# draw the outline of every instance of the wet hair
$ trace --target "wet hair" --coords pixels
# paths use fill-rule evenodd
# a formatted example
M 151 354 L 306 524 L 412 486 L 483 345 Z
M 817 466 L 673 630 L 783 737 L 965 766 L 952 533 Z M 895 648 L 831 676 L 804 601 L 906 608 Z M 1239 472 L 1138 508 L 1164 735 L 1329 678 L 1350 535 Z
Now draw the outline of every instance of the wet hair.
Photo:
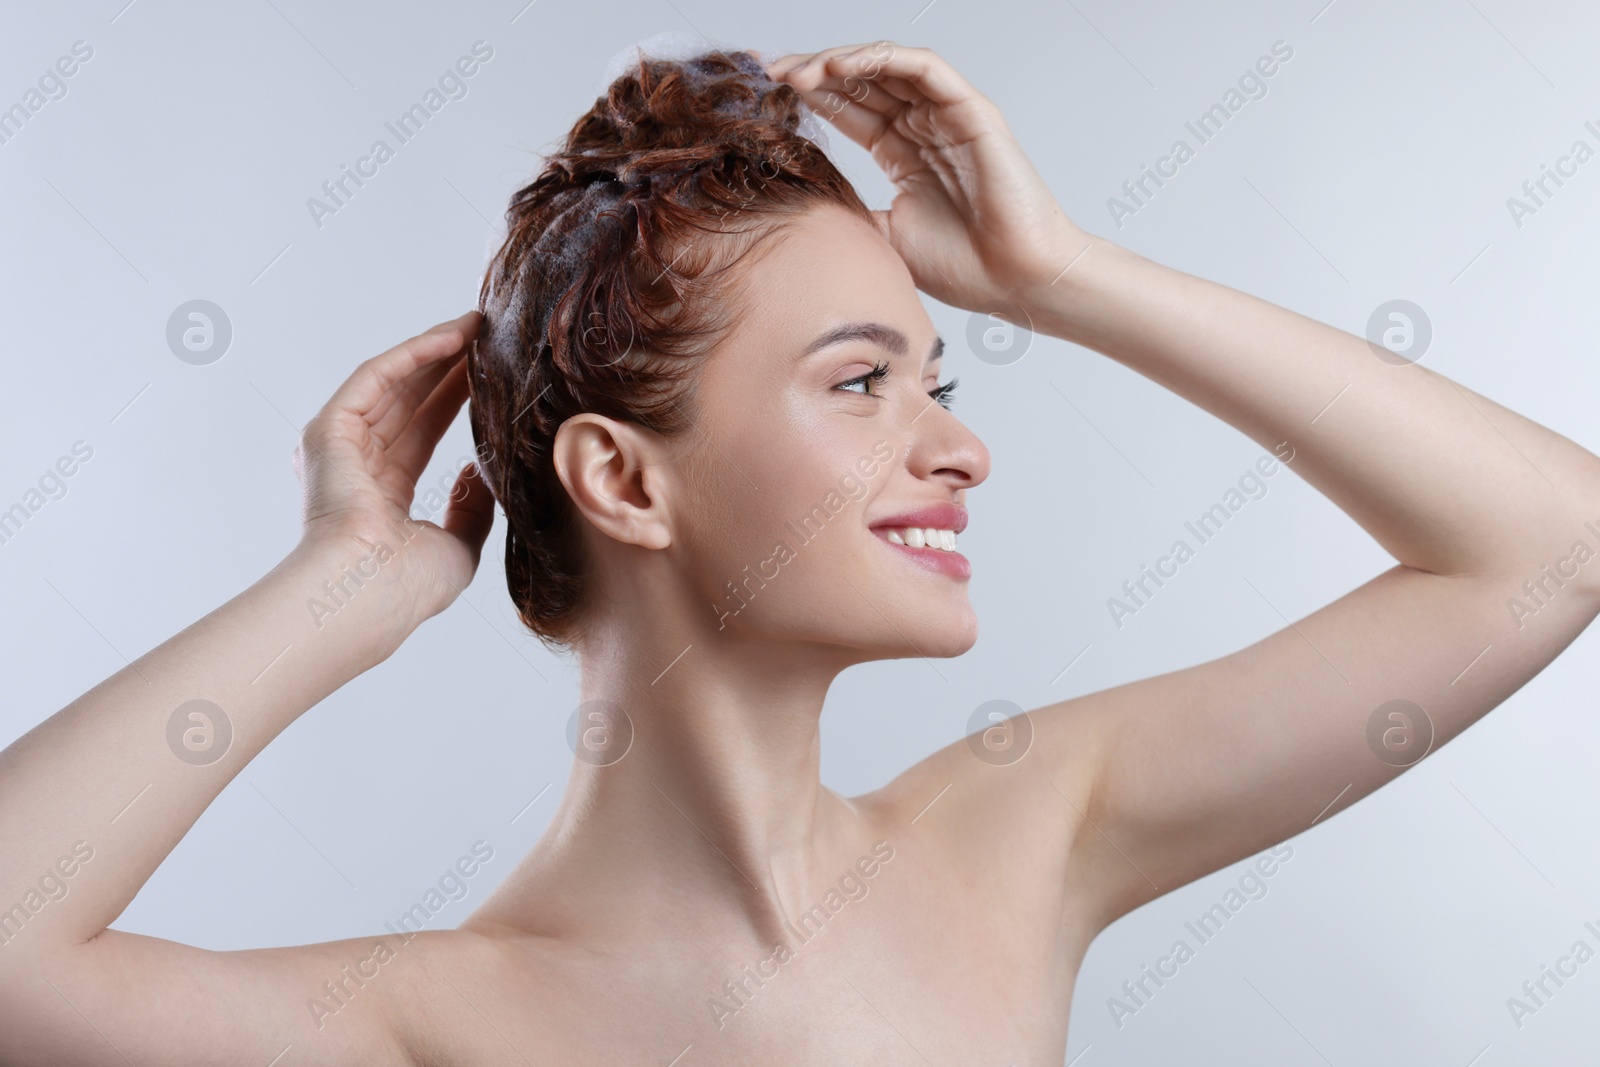
M 712 51 L 683 61 L 653 59 L 643 54 L 578 121 L 533 181 L 513 194 L 506 215 L 509 233 L 485 272 L 478 299 L 486 322 L 468 356 L 471 424 L 482 473 L 508 520 L 504 561 L 509 593 L 521 620 L 550 648 L 570 647 L 582 636 L 589 577 L 578 516 L 552 464 L 556 430 L 573 413 L 592 412 L 675 436 L 694 426 L 695 372 L 730 321 L 734 295 L 729 269 L 801 211 L 829 203 L 870 219 L 870 212 L 843 175 L 801 128 L 812 117 L 794 87 L 772 81 L 752 53 Z

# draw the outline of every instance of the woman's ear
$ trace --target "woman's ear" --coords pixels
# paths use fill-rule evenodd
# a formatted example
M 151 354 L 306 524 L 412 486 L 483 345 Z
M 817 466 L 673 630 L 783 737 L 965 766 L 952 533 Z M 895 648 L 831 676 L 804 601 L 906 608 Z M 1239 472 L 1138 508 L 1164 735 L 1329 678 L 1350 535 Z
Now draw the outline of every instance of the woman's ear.
M 567 418 L 558 429 L 552 444 L 553 467 L 577 509 L 600 531 L 621 542 L 659 550 L 672 542 L 662 477 L 662 436 L 646 428 L 585 411 Z

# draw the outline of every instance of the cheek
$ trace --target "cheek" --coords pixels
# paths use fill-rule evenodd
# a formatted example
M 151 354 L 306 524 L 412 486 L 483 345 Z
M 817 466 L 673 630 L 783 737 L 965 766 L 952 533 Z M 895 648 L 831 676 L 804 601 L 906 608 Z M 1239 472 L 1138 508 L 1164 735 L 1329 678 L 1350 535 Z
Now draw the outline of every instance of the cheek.
M 718 426 L 716 434 L 702 434 L 680 464 L 685 476 L 687 528 L 684 532 L 696 566 L 718 589 L 744 566 L 768 557 L 788 518 L 797 472 L 796 449 L 800 446 L 781 421 L 769 420 L 764 431 L 758 426 Z
M 736 489 L 744 504 L 743 524 L 756 544 L 770 548 L 780 539 L 799 549 L 797 541 L 816 548 L 838 539 L 820 536 L 843 521 L 861 527 L 860 516 L 871 487 L 855 474 L 855 456 L 838 440 L 828 440 L 818 435 L 806 434 L 771 440 L 758 454 L 753 454 L 747 472 L 750 482 L 739 479 L 743 489 Z
M 747 395 L 744 403 L 722 410 L 733 417 L 718 420 L 714 430 L 701 436 L 696 463 L 707 504 L 732 521 L 726 534 L 768 546 L 791 522 L 795 522 L 851 472 L 854 459 L 848 437 L 853 427 L 805 408 L 804 398 L 785 392 L 755 400 Z
M 872 477 L 862 477 L 859 465 L 862 455 L 871 456 L 871 442 L 857 450 L 854 440 L 778 422 L 770 424 L 757 443 L 735 449 L 724 439 L 698 456 L 696 525 L 696 556 L 703 564 L 702 576 L 713 591 L 725 591 L 728 582 L 745 583 L 754 575 L 771 584 L 762 587 L 768 607 L 802 611 L 833 582 L 853 569 L 852 561 L 872 546 L 863 544 L 865 503 L 883 482 L 888 469 L 881 462 Z
M 851 588 L 872 565 L 874 548 L 862 517 L 869 502 L 887 485 L 892 474 L 899 446 L 883 420 L 851 414 L 846 406 L 818 400 L 813 382 L 776 389 L 758 379 L 734 383 L 711 379 L 702 390 L 702 411 L 715 414 L 703 422 L 681 468 L 691 496 L 684 565 L 693 571 L 695 586 L 718 602 L 733 589 L 755 595 L 745 621 L 837 620 L 843 605 L 860 600 Z

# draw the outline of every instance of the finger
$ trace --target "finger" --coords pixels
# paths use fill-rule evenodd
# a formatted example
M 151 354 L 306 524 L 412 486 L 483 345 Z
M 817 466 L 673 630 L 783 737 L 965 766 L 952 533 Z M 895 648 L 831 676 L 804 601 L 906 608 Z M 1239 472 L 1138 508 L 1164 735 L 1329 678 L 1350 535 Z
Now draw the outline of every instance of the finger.
M 892 118 L 875 110 L 852 102 L 832 90 L 820 90 L 801 91 L 801 96 L 813 112 L 838 129 L 853 141 L 871 151 L 892 131 Z
M 454 319 L 441 322 L 429 328 L 423 333 L 433 333 L 464 326 L 474 330 L 482 323 L 484 317 L 480 311 L 474 309 L 466 312 Z
M 896 125 L 895 116 L 888 116 L 868 108 L 851 104 L 839 108 L 837 99 L 830 101 L 828 91 L 801 94 L 811 108 L 846 136 L 872 153 L 893 181 L 925 167 L 919 148 Z
M 871 73 L 872 63 L 866 63 L 859 73 L 855 69 L 859 64 L 849 55 L 837 57 L 807 75 L 808 89 L 812 81 L 816 90 L 833 90 L 848 98 L 857 99 L 884 113 L 889 113 L 916 105 L 934 107 L 938 105 L 909 80 L 885 74 L 881 70 Z
M 776 80 L 785 81 L 800 89 L 811 88 L 823 69 L 823 64 L 834 56 L 852 52 L 863 46 L 852 45 L 833 48 L 809 54 L 799 54 L 784 57 L 769 70 L 769 76 Z
M 401 440 L 421 407 L 434 393 L 438 386 L 455 368 L 466 364 L 465 353 L 457 353 L 421 367 L 395 388 L 389 391 L 376 409 L 367 415 L 369 433 L 379 448 L 388 449 Z
M 943 106 L 911 79 L 886 73 L 882 45 L 874 45 L 819 58 L 817 63 L 806 65 L 803 70 L 797 69 L 789 81 L 803 92 L 813 90 L 830 90 L 880 113 L 892 116 L 916 105 L 932 108 Z M 961 99 L 969 103 L 985 99 L 968 85 L 968 95 Z M 840 105 L 835 101 L 832 106 L 837 110 Z
M 769 76 L 775 80 L 790 80 L 797 76 L 805 77 L 817 69 L 820 64 L 833 56 L 855 51 L 866 46 L 857 44 L 836 47 L 808 54 L 802 53 L 781 57 L 768 71 Z
M 941 57 L 930 49 L 905 47 L 887 42 L 856 50 L 827 62 L 831 71 L 842 74 L 855 74 L 873 79 L 882 79 L 887 88 L 890 79 L 898 79 L 904 89 L 911 90 L 935 104 L 951 105 L 979 98 L 981 94 Z
M 495 498 L 482 477 L 476 462 L 465 466 L 457 478 L 452 490 L 443 525 L 445 531 L 460 539 L 471 551 L 475 567 L 481 555 L 481 549 L 492 529 L 495 517 Z
M 444 434 L 454 422 L 469 394 L 466 359 L 453 362 L 389 449 L 389 458 L 413 486 L 421 476 Z
M 423 333 L 363 362 L 335 392 L 323 409 L 346 411 L 368 419 L 382 416 L 389 392 L 420 369 L 464 350 L 466 345 L 476 336 L 483 315 L 475 310 L 453 320 L 438 324 Z
M 769 62 L 766 66 L 769 76 L 776 78 L 782 72 L 792 70 L 818 56 L 852 50 L 862 46 L 858 45 L 848 45 L 812 52 L 799 52 L 781 55 Z
M 464 353 L 473 341 L 483 320 L 481 313 L 474 311 L 449 322 L 436 324 L 418 338 L 426 338 L 432 335 L 460 336 L 462 340 L 460 352 L 447 353 L 440 361 L 428 361 L 401 381 L 398 388 L 387 391 L 376 405 L 365 416 L 374 435 L 384 445 L 397 438 L 411 418 L 416 406 L 426 399 L 448 368 L 450 361 Z
M 836 75 L 825 70 L 815 85 L 801 90 L 802 95 L 809 98 L 808 94 L 831 93 L 839 98 L 830 105 L 835 110 L 841 110 L 847 103 L 873 111 L 891 118 L 909 106 L 907 101 L 895 95 L 873 81 L 857 75 Z
M 379 439 L 380 447 L 386 446 L 388 438 L 382 435 L 397 433 L 398 424 L 409 420 L 410 412 L 404 409 L 420 404 L 419 387 L 432 385 L 437 379 L 437 365 L 459 355 L 462 343 L 459 334 L 442 333 L 431 336 L 422 335 L 360 365 L 322 408 L 316 420 L 331 424 L 358 419 Z
M 813 53 L 792 53 L 779 56 L 767 63 L 766 68 L 769 77 L 775 80 L 781 80 L 784 73 L 810 58 Z
M 916 85 L 906 79 L 880 73 L 874 80 L 874 84 L 884 89 L 886 93 L 909 104 L 923 103 L 931 107 L 936 105 L 920 91 Z

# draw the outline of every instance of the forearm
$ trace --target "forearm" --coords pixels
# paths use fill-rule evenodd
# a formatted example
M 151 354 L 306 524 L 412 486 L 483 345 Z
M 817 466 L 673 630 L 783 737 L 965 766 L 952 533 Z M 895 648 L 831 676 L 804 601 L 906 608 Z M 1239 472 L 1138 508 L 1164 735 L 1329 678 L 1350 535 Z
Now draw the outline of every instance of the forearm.
M 388 655 L 399 639 L 387 591 L 376 581 L 359 589 L 346 576 L 360 558 L 360 549 L 319 545 L 298 548 L 260 581 L 81 696 L 0 753 L 0 975 L 31 955 L 88 940 L 110 924 L 223 788 L 267 744 L 309 707 Z M 195 700 L 208 701 L 222 713 L 198 706 L 173 725 L 176 709 Z M 331 599 L 323 583 L 346 579 L 342 605 Z M 332 616 L 312 609 L 313 599 L 335 609 Z
M 1099 237 L 1088 237 L 1089 249 L 1029 307 L 1038 329 L 1106 354 L 1213 413 L 1270 450 L 1286 442 L 1293 450 L 1292 468 L 1354 518 L 1403 564 L 1439 574 L 1514 572 L 1565 556 L 1580 537 L 1596 547 L 1596 537 L 1582 528 L 1587 519 L 1600 526 L 1600 459 L 1577 444 L 1417 364 L 1399 365 L 1379 359 L 1366 340 L 1233 289 L 1164 267 Z

